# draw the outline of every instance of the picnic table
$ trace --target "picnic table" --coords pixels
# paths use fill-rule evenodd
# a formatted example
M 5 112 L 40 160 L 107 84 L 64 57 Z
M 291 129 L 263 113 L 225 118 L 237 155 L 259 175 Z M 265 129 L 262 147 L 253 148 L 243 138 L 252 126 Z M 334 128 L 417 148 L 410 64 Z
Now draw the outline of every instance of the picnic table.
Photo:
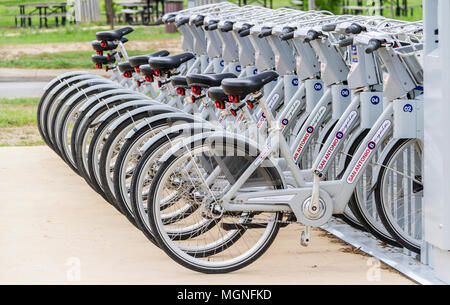
M 383 15 L 383 10 L 393 10 L 393 14 L 395 13 L 396 16 L 407 16 L 408 9 L 410 9 L 411 16 L 413 16 L 415 7 L 416 8 L 422 7 L 422 4 L 414 5 L 408 5 L 408 0 L 400 0 L 388 1 L 380 0 L 376 1 L 380 4 L 371 6 L 369 5 L 363 5 L 361 0 L 359 0 L 357 5 L 349 5 L 349 0 L 344 0 L 342 5 L 343 13 L 346 14 L 350 13 L 353 14 L 358 14 L 364 11 L 369 11 L 376 12 L 378 11 L 380 15 Z
M 122 6 L 123 10 L 119 13 L 124 15 L 125 21 L 129 23 L 133 23 L 132 16 L 139 15 L 141 16 L 141 23 L 146 25 L 150 24 L 151 20 L 155 20 L 164 15 L 164 0 L 144 0 L 142 1 L 121 1 L 116 3 L 121 6 Z
M 39 27 L 42 28 L 42 26 L 48 27 L 48 18 L 54 17 L 56 22 L 56 26 L 60 25 L 59 24 L 59 18 L 61 18 L 61 24 L 65 26 L 67 13 L 66 9 L 67 3 L 65 2 L 48 2 L 44 3 L 21 3 L 16 5 L 19 9 L 19 14 L 15 16 L 15 23 L 17 28 L 19 25 L 18 21 L 20 20 L 20 27 L 26 27 L 28 22 L 28 26 L 31 27 L 33 18 L 39 18 Z

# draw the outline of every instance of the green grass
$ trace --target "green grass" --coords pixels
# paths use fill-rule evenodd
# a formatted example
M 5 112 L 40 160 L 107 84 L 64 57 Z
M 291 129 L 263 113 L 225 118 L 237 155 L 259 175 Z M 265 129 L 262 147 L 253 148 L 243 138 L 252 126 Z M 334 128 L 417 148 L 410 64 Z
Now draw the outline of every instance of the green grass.
M 0 98 L 0 128 L 11 127 L 20 127 L 25 126 L 31 124 L 36 124 L 37 120 L 36 115 L 37 106 L 39 102 L 39 98 L 20 98 L 12 99 Z
M 71 69 L 80 68 L 87 69 L 94 68 L 94 65 L 91 60 L 91 55 L 95 53 L 92 51 L 69 51 L 65 52 L 48 53 L 34 54 L 21 54 L 17 57 L 12 59 L 4 59 L 0 58 L 0 67 L 17 68 L 40 69 Z M 147 54 L 155 51 L 153 50 L 148 50 L 144 51 L 140 50 L 129 50 L 127 55 L 131 56 Z
M 18 105 L 27 106 L 37 106 L 39 102 L 40 99 L 38 98 L 12 98 L 14 99 L 6 98 L 0 98 L 0 108 L 2 104 L 3 105 L 7 105 L 20 106 Z
M 0 128 L 16 126 L 17 127 L 21 127 L 30 124 L 36 124 L 36 111 L 35 107 L 30 107 L 12 106 L 10 107 L 0 107 Z
M 87 28 L 82 28 L 75 26 L 67 26 L 67 27 L 49 30 L 30 29 L 10 30 L 0 30 L 0 44 L 24 44 L 53 43 L 78 42 L 89 42 L 95 39 L 95 33 L 103 29 Z M 180 36 L 180 33 L 165 33 L 165 26 L 142 27 L 135 27 L 134 32 L 126 36 L 131 40 L 141 40 L 166 39 Z
M 0 147 L 5 146 L 20 146 L 43 145 L 44 143 L 39 134 L 37 127 L 37 122 L 36 113 L 38 104 L 40 99 L 38 98 L 16 98 L 12 99 L 4 98 L 0 98 Z

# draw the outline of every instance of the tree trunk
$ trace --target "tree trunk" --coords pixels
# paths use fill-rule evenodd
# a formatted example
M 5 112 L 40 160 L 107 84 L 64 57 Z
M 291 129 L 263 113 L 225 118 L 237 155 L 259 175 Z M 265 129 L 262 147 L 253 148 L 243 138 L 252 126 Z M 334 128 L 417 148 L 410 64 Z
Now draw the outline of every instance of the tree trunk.
M 114 27 L 114 11 L 113 0 L 104 0 L 105 2 L 106 9 L 107 23 L 111 25 L 111 29 L 115 28 Z

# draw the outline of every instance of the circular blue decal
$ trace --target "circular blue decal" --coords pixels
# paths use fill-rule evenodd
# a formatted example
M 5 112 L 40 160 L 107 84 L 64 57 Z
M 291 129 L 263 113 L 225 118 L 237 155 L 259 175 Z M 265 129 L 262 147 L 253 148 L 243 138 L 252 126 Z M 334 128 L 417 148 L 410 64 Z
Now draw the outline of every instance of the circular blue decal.
M 348 97 L 350 95 L 350 91 L 349 90 L 345 88 L 346 89 L 342 89 L 341 92 L 341 96 L 344 97 Z
M 320 91 L 322 88 L 322 84 L 320 83 L 316 83 L 314 84 L 314 88 L 316 91 Z
M 313 133 L 314 129 L 314 127 L 312 126 L 308 126 L 310 127 L 307 127 L 306 131 L 309 133 Z
M 264 118 L 266 118 L 265 114 L 263 112 L 261 116 Z
M 372 141 L 368 143 L 368 147 L 371 151 L 372 150 L 376 147 L 376 143 L 373 141 Z
M 221 60 L 220 62 L 220 66 L 223 67 L 224 67 L 224 60 Z
M 282 125 L 286 126 L 287 124 L 288 126 L 289 120 L 285 118 L 281 121 Z
M 344 134 L 343 133 L 342 131 L 338 131 L 336 134 L 336 138 L 341 139 L 342 139 Z
M 380 101 L 380 98 L 377 96 L 372 96 L 370 100 L 370 101 L 373 105 L 377 105 Z
M 242 69 L 240 65 L 237 65 L 235 69 L 236 69 L 237 72 L 241 72 Z
M 258 72 L 258 69 L 255 68 L 253 71 L 253 73 L 255 76 Z
M 299 83 L 297 78 L 294 78 L 292 81 L 292 85 L 294 86 L 298 86 Z
M 403 111 L 406 112 L 412 112 L 413 110 L 413 106 L 410 104 L 405 104 L 403 107 Z

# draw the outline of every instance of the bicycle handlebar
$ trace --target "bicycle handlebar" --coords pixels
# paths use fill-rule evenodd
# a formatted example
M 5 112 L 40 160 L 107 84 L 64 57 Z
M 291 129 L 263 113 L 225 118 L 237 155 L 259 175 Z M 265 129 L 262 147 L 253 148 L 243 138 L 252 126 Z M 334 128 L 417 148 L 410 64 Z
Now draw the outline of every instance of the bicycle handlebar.
M 350 26 L 345 29 L 345 33 L 350 34 L 359 34 L 363 31 L 366 31 L 366 27 L 360 25 L 356 23 L 352 23 Z
M 223 32 L 228 32 L 232 30 L 233 28 L 233 22 L 229 21 L 226 21 L 220 29 Z
M 180 26 L 185 24 L 189 22 L 189 17 L 185 17 L 187 16 L 180 18 L 180 20 L 176 23 L 176 27 L 180 27 Z
M 248 36 L 250 33 L 250 28 L 253 26 L 248 24 L 243 24 L 241 29 L 238 32 L 239 36 L 242 37 Z
M 261 31 L 258 35 L 259 38 L 261 38 L 269 36 L 272 34 L 272 28 L 270 27 L 263 27 L 261 30 Z
M 209 21 L 207 25 L 206 24 L 205 29 L 209 31 L 216 30 L 218 27 L 218 21 L 214 20 L 210 20 L 212 21 Z
M 285 27 L 284 29 L 283 27 L 282 33 L 280 35 L 280 39 L 285 41 L 293 38 L 294 36 L 294 34 L 295 28 L 291 27 Z
M 305 39 L 304 40 L 305 43 L 315 40 L 323 36 L 323 33 L 322 33 L 318 31 L 313 30 L 309 30 Z
M 365 51 L 368 54 L 372 53 L 380 48 L 385 41 L 384 41 L 377 39 L 370 39 L 368 45 L 368 46 Z
M 193 24 L 197 27 L 202 26 L 204 22 L 204 19 L 205 17 L 201 15 L 197 16 L 193 21 Z
M 338 42 L 339 47 L 346 47 L 353 44 L 353 39 L 354 38 L 351 37 L 343 39 Z
M 328 25 L 324 25 L 322 28 L 322 31 L 329 32 L 334 31 L 336 28 L 336 24 L 326 24 Z

